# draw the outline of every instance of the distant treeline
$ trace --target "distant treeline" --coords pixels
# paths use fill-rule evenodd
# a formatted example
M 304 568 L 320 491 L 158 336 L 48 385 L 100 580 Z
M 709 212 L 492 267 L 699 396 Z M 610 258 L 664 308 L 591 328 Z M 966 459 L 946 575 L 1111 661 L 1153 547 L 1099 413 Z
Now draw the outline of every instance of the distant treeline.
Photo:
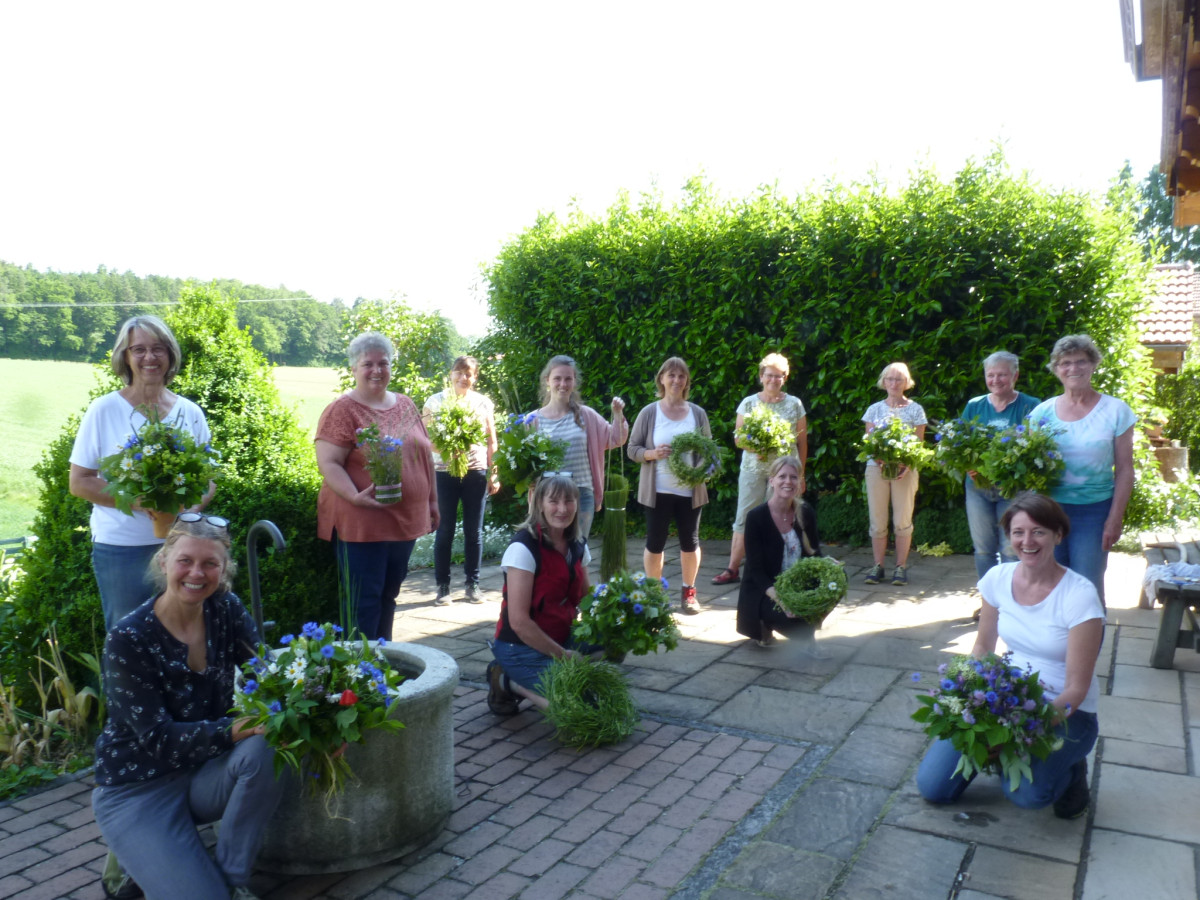
M 168 304 L 176 303 L 187 280 L 112 272 L 102 266 L 94 273 L 41 272 L 0 261 L 0 357 L 96 362 L 104 359 L 114 342 L 117 329 L 124 320 L 138 314 L 164 315 Z M 344 366 L 345 346 L 342 333 L 347 307 L 339 300 L 326 304 L 298 291 L 244 284 L 235 280 L 216 280 L 215 285 L 224 293 L 237 299 L 238 325 L 251 328 L 254 346 L 274 364 L 300 366 Z

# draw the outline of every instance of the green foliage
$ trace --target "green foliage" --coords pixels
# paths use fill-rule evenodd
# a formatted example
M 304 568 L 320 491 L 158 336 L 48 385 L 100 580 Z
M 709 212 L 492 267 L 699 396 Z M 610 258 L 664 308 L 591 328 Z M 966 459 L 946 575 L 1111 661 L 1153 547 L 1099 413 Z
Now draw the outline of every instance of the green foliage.
M 969 398 L 983 392 L 980 360 L 999 348 L 1022 355 L 1022 390 L 1044 398 L 1060 391 L 1058 383 L 1043 367 L 1054 341 L 1066 333 L 1089 332 L 1110 361 L 1097 376 L 1097 386 L 1142 408 L 1148 400 L 1149 373 L 1134 324 L 1148 266 L 1132 237 L 1134 214 L 1131 194 L 1116 187 L 1105 201 L 1081 193 L 1043 189 L 1024 175 L 1012 174 L 998 152 L 981 161 L 970 161 L 949 181 L 917 169 L 906 185 L 892 191 L 879 183 L 827 184 L 790 199 L 769 186 L 744 200 L 722 201 L 703 180 L 689 181 L 681 204 L 668 207 L 660 195 L 620 196 L 604 215 L 542 216 L 504 247 L 488 273 L 494 330 L 479 352 L 499 356 L 489 382 L 530 391 L 549 356 L 566 351 L 579 361 L 585 402 L 597 406 L 616 393 L 636 408 L 651 399 L 646 381 L 664 356 L 680 355 L 693 365 L 691 398 L 708 410 L 716 438 L 730 447 L 737 401 L 756 390 L 757 361 L 768 351 L 782 352 L 791 362 L 788 390 L 803 399 L 809 412 L 810 488 L 829 491 L 863 478 L 854 458 L 864 409 L 881 396 L 874 383 L 883 364 L 906 360 L 919 385 L 911 394 L 935 421 L 959 414 Z M 705 512 L 708 520 L 737 492 L 732 473 L 709 488 L 719 503 Z M 922 486 L 919 503 L 937 502 L 948 489 L 932 482 Z
M 942 501 L 942 505 L 927 505 L 914 515 L 914 536 L 924 544 L 933 545 L 945 543 L 956 553 L 964 554 L 973 552 L 974 547 L 971 538 L 964 504 L 960 498 L 957 502 L 950 500 Z
M 818 524 L 818 535 L 823 543 L 828 542 L 861 546 L 869 543 L 869 515 L 865 497 L 861 490 L 844 490 L 839 492 L 830 492 L 821 495 L 816 504 Z
M 354 382 L 344 355 L 349 343 L 361 333 L 376 331 L 386 335 L 392 342 L 397 355 L 392 367 L 390 389 L 410 396 L 419 408 L 429 396 L 443 388 L 453 358 L 452 350 L 459 342 L 457 334 L 447 320 L 437 313 L 416 312 L 400 300 L 359 300 L 348 312 L 342 328 L 342 388 L 351 388 Z
M 545 717 L 556 729 L 555 737 L 568 746 L 583 749 L 619 742 L 633 733 L 638 721 L 637 709 L 629 693 L 623 673 L 614 665 L 577 656 L 571 656 L 555 660 L 544 673 L 536 688 L 549 702 Z
M 316 495 L 321 481 L 310 442 L 290 411 L 283 407 L 265 359 L 252 346 L 249 333 L 237 327 L 235 300 L 213 286 L 191 286 L 166 318 L 181 345 L 183 366 L 171 389 L 195 401 L 205 412 L 213 437 L 212 444 L 223 453 L 222 479 L 210 510 L 230 519 L 234 551 L 242 572 L 234 588 L 249 600 L 249 587 L 245 579 L 245 536 L 250 525 L 259 519 L 273 520 L 288 541 L 288 552 L 278 555 L 269 549 L 259 556 L 265 616 L 290 629 L 307 620 L 323 620 L 336 610 L 337 588 L 332 549 L 316 537 Z M 25 575 L 14 590 L 12 620 L 0 623 L 0 642 L 7 652 L 0 656 L 0 676 L 8 683 L 24 684 L 34 649 L 49 626 L 55 623 L 63 646 L 73 653 L 91 651 L 103 628 L 99 599 L 90 561 L 89 503 L 69 495 L 69 458 L 79 420 L 75 415 L 49 446 L 34 471 L 43 488 L 33 530 L 39 540 L 21 557 Z M 103 366 L 94 397 L 119 386 Z
M 778 605 L 796 617 L 818 627 L 846 594 L 848 583 L 844 569 L 836 560 L 824 557 L 807 557 L 798 561 L 777 578 L 774 585 L 778 598 Z
M 1200 262 L 1200 227 L 1195 226 L 1179 229 L 1174 226 L 1174 199 L 1166 193 L 1167 179 L 1156 165 L 1151 168 L 1146 177 L 1133 188 L 1136 192 L 1135 209 L 1138 217 L 1136 234 L 1147 258 L 1154 262 L 1172 263 L 1189 261 Z M 1133 173 L 1127 161 L 1118 176 L 1118 182 L 1123 186 L 1132 185 Z

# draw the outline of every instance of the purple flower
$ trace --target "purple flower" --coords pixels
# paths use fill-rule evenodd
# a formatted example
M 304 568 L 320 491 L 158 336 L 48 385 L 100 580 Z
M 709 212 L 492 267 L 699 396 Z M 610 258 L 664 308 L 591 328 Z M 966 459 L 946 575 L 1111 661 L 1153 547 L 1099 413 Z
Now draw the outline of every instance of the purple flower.
M 911 680 L 915 683 L 921 681 L 922 677 L 920 672 L 914 672 L 911 676 Z
M 387 640 L 381 637 L 377 641 L 379 647 L 383 647 L 387 646 Z
M 1030 699 L 1023 704 L 1023 708 L 1025 711 L 1032 712 L 1036 709 L 1036 704 L 1034 700 Z
M 962 714 L 963 720 L 968 724 L 975 724 L 976 720 L 969 710 L 964 710 Z
M 948 667 L 946 663 L 941 663 L 937 668 L 937 673 L 940 675 L 944 675 L 946 672 Z
M 276 700 L 269 705 L 269 711 L 274 714 L 278 714 L 282 711 L 282 707 L 280 701 Z
M 664 589 L 669 589 L 669 583 L 667 577 L 662 577 L 661 582 Z

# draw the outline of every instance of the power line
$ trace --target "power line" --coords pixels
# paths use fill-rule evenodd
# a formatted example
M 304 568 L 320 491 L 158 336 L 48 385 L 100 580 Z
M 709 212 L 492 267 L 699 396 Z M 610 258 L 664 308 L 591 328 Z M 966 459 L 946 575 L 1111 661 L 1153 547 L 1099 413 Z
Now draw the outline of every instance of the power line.
M 175 306 L 179 305 L 179 301 L 115 301 L 113 302 L 55 303 L 24 303 L 14 304 L 0 303 L 0 309 L 64 308 L 68 309 L 102 307 L 138 307 Z M 311 300 L 315 299 L 304 295 L 303 297 L 280 297 L 249 299 L 237 299 L 236 303 L 260 303 L 302 300 Z

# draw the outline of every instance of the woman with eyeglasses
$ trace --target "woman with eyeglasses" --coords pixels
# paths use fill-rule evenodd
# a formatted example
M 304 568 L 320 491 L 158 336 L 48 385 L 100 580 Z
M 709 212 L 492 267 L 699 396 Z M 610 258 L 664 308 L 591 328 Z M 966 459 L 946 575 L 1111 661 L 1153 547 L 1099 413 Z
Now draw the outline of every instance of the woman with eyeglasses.
M 1064 336 L 1054 345 L 1047 368 L 1059 378 L 1064 392 L 1039 404 L 1030 415 L 1031 421 L 1058 431 L 1057 442 L 1067 467 L 1060 482 L 1048 492 L 1062 507 L 1070 521 L 1070 531 L 1054 550 L 1058 562 L 1091 580 L 1104 603 L 1104 579 L 1108 553 L 1122 533 L 1124 513 L 1133 489 L 1133 426 L 1137 419 L 1127 403 L 1094 389 L 1091 381 L 1103 357 L 1088 334 Z
M 877 584 L 884 580 L 884 564 L 888 541 L 888 510 L 890 502 L 895 540 L 895 564 L 891 583 L 898 586 L 908 584 L 907 562 L 912 542 L 913 530 L 912 520 L 919 478 L 917 471 L 901 466 L 897 478 L 885 479 L 878 461 L 872 459 L 866 463 L 865 478 L 874 564 L 865 578 L 866 584 Z M 892 362 L 883 369 L 877 383 L 878 388 L 885 390 L 888 397 L 869 406 L 862 418 L 867 433 L 888 423 L 889 419 L 896 418 L 913 429 L 919 440 L 923 440 L 927 422 L 924 407 L 904 395 L 916 384 L 904 362 Z
M 514 715 L 523 697 L 542 710 L 548 701 L 535 691 L 541 676 L 555 659 L 592 650 L 573 646 L 570 631 L 582 598 L 590 591 L 587 569 L 591 556 L 579 525 L 579 490 L 573 478 L 565 473 L 545 473 L 532 491 L 527 519 L 516 532 L 500 563 L 504 578 L 501 609 L 492 646 L 494 658 L 485 671 L 489 685 L 488 706 L 497 715 Z
M 108 632 L 104 653 L 105 687 L 109 717 L 95 747 L 96 771 L 92 800 L 96 821 L 112 854 L 103 883 L 107 896 L 130 897 L 254 900 L 248 886 L 262 838 L 287 783 L 274 775 L 274 752 L 258 728 L 231 717 L 235 671 L 256 654 L 260 638 L 251 615 L 230 589 L 235 570 L 226 521 L 219 518 L 183 513 L 154 557 L 153 574 L 159 589 Z M 197 832 L 197 824 L 221 821 L 215 850 L 211 855 Z
M 200 446 L 212 439 L 203 411 L 193 402 L 167 389 L 181 367 L 181 350 L 170 328 L 155 316 L 137 316 L 124 322 L 118 332 L 111 358 L 111 368 L 126 386 L 98 398 L 89 405 L 80 424 L 70 458 L 69 493 L 91 502 L 92 561 L 102 606 L 106 631 L 145 600 L 153 588 L 148 575 L 150 562 L 164 541 L 155 537 L 151 517 L 137 506 L 132 517 L 115 509 L 113 497 L 103 491 L 107 483 L 99 474 L 100 459 L 115 452 L 153 416 L 188 431 Z M 212 484 L 197 509 L 204 509 L 216 490 Z
M 536 411 L 536 426 L 538 430 L 566 443 L 567 449 L 561 470 L 568 472 L 579 490 L 578 531 L 583 540 L 587 540 L 596 510 L 603 507 L 605 450 L 622 447 L 628 437 L 629 427 L 624 415 L 624 400 L 613 396 L 611 403 L 612 421 L 611 425 L 598 413 L 582 404 L 580 392 L 582 383 L 576 362 L 567 355 L 558 355 L 551 358 L 542 371 L 540 381 L 543 406 Z
M 790 452 L 799 459 L 801 467 L 799 474 L 799 495 L 806 491 L 805 469 L 807 457 L 807 420 L 805 407 L 799 398 L 783 391 L 789 372 L 789 361 L 780 353 L 770 353 L 759 362 L 758 375 L 762 390 L 743 399 L 736 410 L 736 429 L 741 430 L 746 416 L 761 404 L 794 428 L 795 442 Z M 721 585 L 739 583 L 740 569 L 746 554 L 745 536 L 747 514 L 767 499 L 768 471 L 773 459 L 763 457 L 742 446 L 742 454 L 738 483 L 737 511 L 732 529 L 731 549 L 728 566 L 711 580 L 713 584 Z
M 407 574 L 409 560 L 416 539 L 438 528 L 439 514 L 431 444 L 418 408 L 408 396 L 389 390 L 395 353 L 391 340 L 379 332 L 365 332 L 349 344 L 348 359 L 355 386 L 332 402 L 320 416 L 315 439 L 317 462 L 324 480 L 318 495 L 318 536 L 334 544 L 342 596 L 350 600 L 358 633 L 369 639 L 391 639 L 398 592 Z M 375 498 L 376 487 L 366 467 L 366 457 L 358 445 L 358 431 L 374 423 L 382 436 L 402 440 L 402 498 L 397 502 L 384 504 Z

